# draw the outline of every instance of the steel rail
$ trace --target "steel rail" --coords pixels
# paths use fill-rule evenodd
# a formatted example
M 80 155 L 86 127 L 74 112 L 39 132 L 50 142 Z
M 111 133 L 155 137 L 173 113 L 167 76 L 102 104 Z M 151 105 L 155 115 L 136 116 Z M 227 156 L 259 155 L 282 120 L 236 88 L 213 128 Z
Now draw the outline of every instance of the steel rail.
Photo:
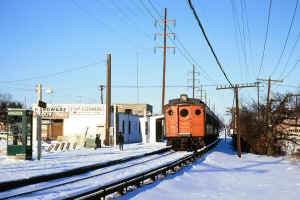
M 191 155 L 185 156 L 185 157 L 168 164 L 156 168 L 136 175 L 125 179 L 121 180 L 115 182 L 81 194 L 74 196 L 66 198 L 68 200 L 74 199 L 78 200 L 93 199 L 106 198 L 104 197 L 115 192 L 119 192 L 123 193 L 124 189 L 125 189 L 127 193 L 127 188 L 130 186 L 134 186 L 139 187 L 144 184 L 144 181 L 149 178 L 155 181 L 157 176 L 161 174 L 166 176 L 168 171 L 170 170 L 175 171 L 176 166 L 180 166 L 182 167 L 188 163 L 188 162 L 192 162 L 206 153 L 219 143 L 220 139 L 217 139 L 217 140 L 206 146 L 198 150 Z
M 17 180 L 4 182 L 0 182 L 0 193 L 9 190 L 19 188 L 25 186 L 32 185 L 38 183 L 54 180 L 60 178 L 65 178 L 89 172 L 90 171 L 99 169 L 110 166 L 127 162 L 133 160 L 141 158 L 147 156 L 157 154 L 168 151 L 172 148 L 170 147 L 166 147 L 166 148 L 155 151 L 154 152 L 146 153 L 142 155 L 132 156 L 130 157 L 117 160 L 113 160 L 108 162 L 96 164 L 89 165 L 72 169 L 67 171 L 54 173 L 50 174 L 47 174 L 30 178 Z
M 169 152 L 164 152 L 164 154 L 157 157 L 144 160 L 140 162 L 127 165 L 122 167 L 118 167 L 118 168 L 103 172 L 88 176 L 82 177 L 84 178 L 80 178 L 73 180 L 67 181 L 49 186 L 44 187 L 34 190 L 23 192 L 16 194 L 6 196 L 1 199 L 5 200 L 3 199 L 9 199 L 19 197 L 26 195 L 31 194 L 38 192 L 44 191 L 58 187 L 73 183 L 82 181 L 107 174 L 120 170 L 135 166 L 158 159 L 165 156 L 175 153 L 175 152 L 170 150 Z M 152 155 L 148 155 L 137 159 L 135 160 L 146 158 L 147 156 L 151 156 Z M 112 166 L 108 166 L 108 167 L 112 167 L 116 165 L 110 165 Z M 60 177 L 56 179 L 58 180 L 62 178 Z M 123 163 L 118 163 L 121 164 Z

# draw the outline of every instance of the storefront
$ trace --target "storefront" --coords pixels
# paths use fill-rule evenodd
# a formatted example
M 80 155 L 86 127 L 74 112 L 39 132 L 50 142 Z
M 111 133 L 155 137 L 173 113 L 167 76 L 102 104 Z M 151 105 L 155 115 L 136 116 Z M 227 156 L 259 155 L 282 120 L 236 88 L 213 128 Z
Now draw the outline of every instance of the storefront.
M 106 112 L 105 105 L 101 104 L 47 104 L 47 108 L 41 110 L 40 114 L 42 121 L 42 136 L 43 140 L 62 140 L 72 142 L 76 141 L 77 142 L 82 143 L 87 140 L 93 141 L 96 134 L 100 134 L 100 137 L 103 143 L 105 136 L 105 114 Z M 114 130 L 114 125 L 119 125 L 118 130 L 121 130 L 123 125 L 127 127 L 124 135 L 126 143 L 141 142 L 141 138 L 139 121 L 139 117 L 135 115 L 120 113 L 118 115 L 118 123 L 113 123 L 114 115 L 112 112 L 111 128 L 111 137 L 113 140 L 116 133 Z M 33 116 L 34 136 L 32 137 L 36 138 L 37 113 L 39 113 L 39 108 L 35 105 L 33 105 L 34 114 Z

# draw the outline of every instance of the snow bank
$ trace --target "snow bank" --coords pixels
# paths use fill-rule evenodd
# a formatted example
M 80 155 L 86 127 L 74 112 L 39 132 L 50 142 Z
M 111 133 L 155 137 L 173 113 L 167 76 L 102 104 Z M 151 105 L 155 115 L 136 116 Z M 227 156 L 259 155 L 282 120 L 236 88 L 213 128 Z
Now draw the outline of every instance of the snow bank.
M 165 179 L 131 192 L 118 199 L 144 199 L 142 200 L 162 199 L 183 200 L 181 199 L 196 200 L 202 199 L 211 200 L 254 200 L 264 200 L 269 199 L 284 200 L 288 199 L 293 200 L 299 199 L 300 189 L 300 163 L 286 161 L 284 156 L 276 158 L 251 154 L 243 154 L 242 158 L 238 158 L 236 154 L 233 150 L 229 139 L 226 144 L 223 138 L 220 144 L 211 152 L 206 156 L 187 167 L 175 175 L 169 176 Z
M 0 169 L 1 173 L 0 182 L 12 181 L 13 180 L 24 179 L 32 177 L 46 174 L 50 174 L 62 172 L 81 167 L 94 164 L 105 163 L 114 160 L 124 159 L 130 157 L 152 152 L 166 147 L 165 143 L 151 144 L 141 144 L 138 143 L 134 144 L 128 144 L 124 145 L 124 151 L 120 151 L 116 148 L 112 147 L 103 148 L 95 150 L 93 149 L 83 149 L 70 151 L 50 153 L 43 153 L 41 161 L 35 160 L 31 161 L 25 160 L 19 160 L 9 159 L 5 156 L 0 156 Z

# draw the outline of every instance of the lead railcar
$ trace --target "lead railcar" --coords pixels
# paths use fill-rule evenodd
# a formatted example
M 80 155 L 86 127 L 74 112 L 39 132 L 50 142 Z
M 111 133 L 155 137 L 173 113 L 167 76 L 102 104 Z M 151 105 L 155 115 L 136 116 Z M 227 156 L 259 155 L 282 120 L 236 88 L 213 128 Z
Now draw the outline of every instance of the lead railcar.
M 174 150 L 182 150 L 193 151 L 202 147 L 209 144 L 217 139 L 219 135 L 219 131 L 222 126 L 222 122 L 218 118 L 209 108 L 206 104 L 199 99 L 190 98 L 186 95 L 181 95 L 180 98 L 174 99 L 169 100 L 169 102 L 165 107 L 166 137 L 168 141 L 167 144 L 172 145 Z

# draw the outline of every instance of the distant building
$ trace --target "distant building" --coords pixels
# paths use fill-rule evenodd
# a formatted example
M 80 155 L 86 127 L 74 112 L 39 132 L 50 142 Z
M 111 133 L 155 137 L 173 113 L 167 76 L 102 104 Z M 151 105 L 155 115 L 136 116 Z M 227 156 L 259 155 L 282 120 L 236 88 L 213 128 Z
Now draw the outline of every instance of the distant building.
M 286 119 L 288 120 L 284 120 L 281 124 L 276 127 L 276 129 L 287 135 L 289 139 L 296 141 L 298 143 L 300 143 L 300 120 L 290 119 Z M 285 150 L 285 152 L 290 154 L 300 152 L 300 145 L 296 145 L 295 143 L 288 141 L 286 141 L 284 146 L 285 146 L 284 152 Z
M 146 104 L 113 104 L 117 106 L 118 112 L 123 113 L 127 113 L 140 116 L 145 116 L 153 113 L 153 109 L 152 105 Z
M 96 134 L 100 134 L 101 141 L 103 142 L 105 138 L 106 110 L 106 105 L 102 104 L 47 104 L 47 108 L 43 109 L 41 113 L 42 123 L 42 136 L 43 140 L 62 140 L 72 142 L 76 141 L 82 143 L 87 140 L 90 141 L 91 145 L 93 144 Z M 117 122 L 114 124 L 114 112 L 111 113 L 110 134 L 111 145 L 116 144 L 116 136 L 117 132 L 123 132 L 125 143 L 134 143 L 142 141 L 140 130 L 139 116 L 131 114 L 121 113 L 117 113 Z M 33 119 L 33 137 L 36 138 L 37 116 L 38 109 L 36 105 L 32 106 L 34 112 Z

